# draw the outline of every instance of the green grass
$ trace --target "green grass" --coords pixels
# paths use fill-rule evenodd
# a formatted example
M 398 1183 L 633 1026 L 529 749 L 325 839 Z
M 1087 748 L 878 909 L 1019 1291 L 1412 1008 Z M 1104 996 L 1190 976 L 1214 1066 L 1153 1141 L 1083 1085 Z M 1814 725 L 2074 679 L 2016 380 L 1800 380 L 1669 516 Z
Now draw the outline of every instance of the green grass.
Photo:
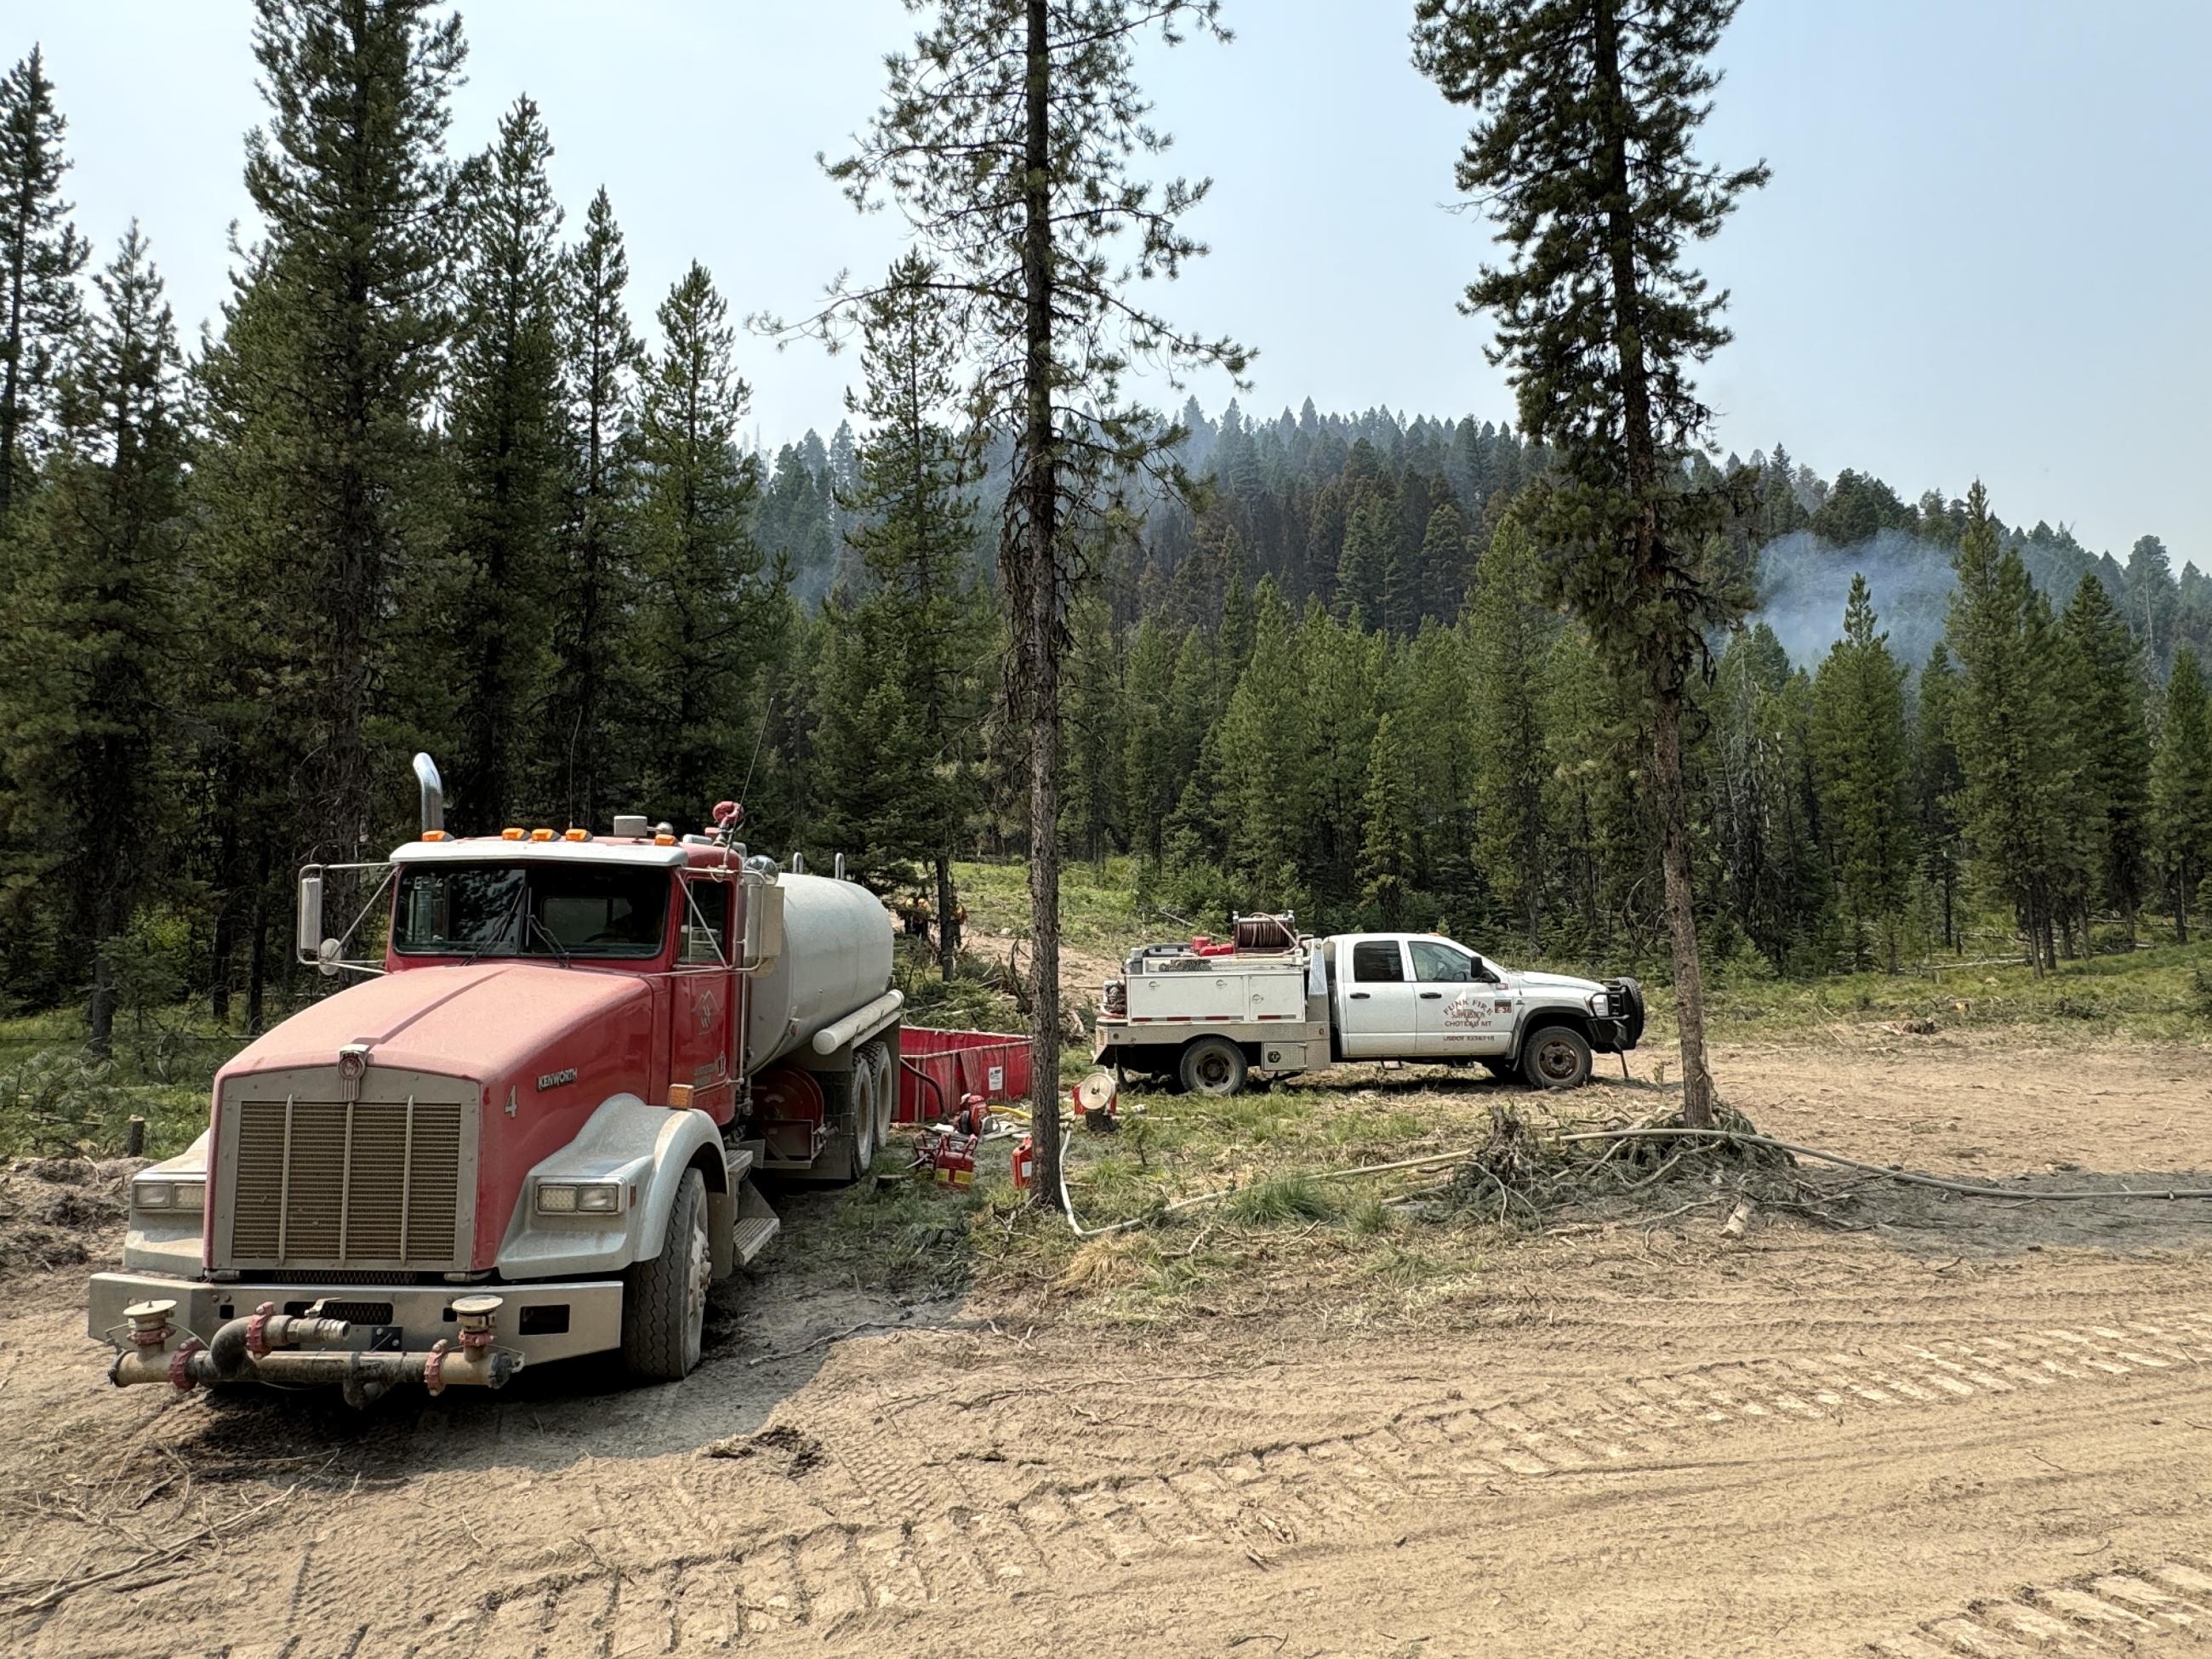
M 2165 945 L 2062 963 L 2039 978 L 2024 964 L 1934 965 L 1900 974 L 1861 973 L 1807 980 L 1782 980 L 1735 966 L 1717 973 L 1709 988 L 1709 1017 L 1715 1036 L 1781 1042 L 1830 1037 L 1853 1026 L 1929 1021 L 1945 1030 L 2045 1026 L 2086 1042 L 2126 1040 L 2191 1043 L 2212 1042 L 2212 945 Z M 1655 1021 L 1672 1030 L 1672 1000 L 1668 987 L 1650 987 Z
M 1085 861 L 1066 861 L 1062 869 L 1060 919 L 1062 941 L 1076 948 L 1117 955 L 1136 942 L 1176 937 L 1182 925 L 1159 915 L 1141 896 L 1137 860 L 1118 855 L 1108 859 L 1102 868 Z M 955 866 L 956 880 L 972 930 L 1026 939 L 1030 933 L 1026 863 L 961 863 Z

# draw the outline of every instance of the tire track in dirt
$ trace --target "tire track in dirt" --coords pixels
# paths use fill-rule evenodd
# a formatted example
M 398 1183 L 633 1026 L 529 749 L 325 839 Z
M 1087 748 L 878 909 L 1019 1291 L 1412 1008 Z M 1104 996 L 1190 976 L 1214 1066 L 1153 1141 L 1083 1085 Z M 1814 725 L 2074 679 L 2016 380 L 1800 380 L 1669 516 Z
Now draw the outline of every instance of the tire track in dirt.
M 1042 1481 L 1023 1491 L 902 1522 L 833 1520 L 715 1553 L 544 1574 L 487 1596 L 482 1618 L 456 1626 L 453 1645 L 486 1656 L 600 1652 L 615 1629 L 641 1653 L 702 1644 L 757 1650 L 819 1644 L 927 1617 L 943 1606 L 1013 1596 L 1065 1577 L 1186 1559 L 1267 1564 L 1288 1551 L 1372 1544 L 1425 1509 L 1462 1502 L 1494 1484 L 1680 1468 L 1701 1442 L 1876 1417 L 1972 1407 L 1973 1403 L 2127 1385 L 2136 1399 L 2202 1389 L 2212 1354 L 2212 1316 L 2160 1310 L 2105 1323 L 2009 1330 L 1702 1366 L 1607 1383 L 1571 1382 L 1484 1405 L 1425 1405 L 1364 1431 L 1251 1447 L 1223 1457 L 1080 1481 Z M 1972 1648 L 1957 1620 L 1942 1621 L 1953 1647 L 1886 1649 L 1899 1659 L 1927 1659 L 1928 1652 L 2006 1656 L 2034 1647 L 1996 1628 Z M 2094 1620 L 2077 1585 L 2018 1603 L 2036 1619 Z M 2209 1613 L 2148 1622 L 2137 1636 L 2212 1633 Z M 2187 1585 L 2160 1577 L 2145 1581 L 2180 1599 L 2170 1613 L 2187 1613 Z M 2096 1638 L 2095 1654 L 2134 1626 L 2118 1620 Z M 1898 1640 L 1928 1642 L 1932 1625 Z
M 1923 1622 L 1912 1629 L 1871 1644 L 1866 1650 L 1892 1659 L 2008 1659 L 2039 1653 L 2089 1656 L 2123 1654 L 2160 1655 L 2212 1650 L 2212 1568 L 2202 1559 L 2164 1561 L 2145 1568 L 2099 1571 L 2056 1586 L 2025 1588 L 2011 1595 L 1976 1601 L 1964 1610 Z

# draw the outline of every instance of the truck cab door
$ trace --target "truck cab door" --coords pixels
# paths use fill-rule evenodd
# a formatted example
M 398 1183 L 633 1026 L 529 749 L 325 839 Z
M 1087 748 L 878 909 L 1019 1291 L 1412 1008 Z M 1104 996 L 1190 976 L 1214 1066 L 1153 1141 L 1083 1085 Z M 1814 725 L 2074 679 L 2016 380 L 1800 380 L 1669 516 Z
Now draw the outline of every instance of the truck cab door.
M 1425 1058 L 1450 1060 L 1502 1054 L 1508 1051 L 1516 1012 L 1513 994 L 1480 957 L 1455 944 L 1443 939 L 1417 939 L 1409 941 L 1408 951 L 1414 972 L 1419 1054 Z
M 1340 1033 L 1346 1059 L 1413 1058 L 1417 1046 L 1416 990 L 1406 967 L 1404 940 L 1396 937 L 1364 937 L 1351 940 L 1345 969 L 1337 981 L 1341 1002 Z
M 687 876 L 679 884 L 678 939 L 671 1000 L 670 1082 L 693 1089 L 693 1103 L 721 1122 L 728 1120 L 734 1104 L 736 1079 L 732 1066 L 731 1030 L 736 998 L 732 965 L 734 884 L 727 879 Z

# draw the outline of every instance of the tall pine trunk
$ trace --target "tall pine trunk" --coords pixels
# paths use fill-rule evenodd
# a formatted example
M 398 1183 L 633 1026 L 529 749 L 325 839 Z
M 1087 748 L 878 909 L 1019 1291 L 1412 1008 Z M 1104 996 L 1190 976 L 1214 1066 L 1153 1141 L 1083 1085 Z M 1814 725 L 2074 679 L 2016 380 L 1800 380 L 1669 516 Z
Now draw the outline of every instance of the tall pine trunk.
M 1061 1179 L 1059 1098 L 1059 800 L 1058 485 L 1054 414 L 1050 109 L 1051 73 L 1048 0 L 1027 0 L 1024 281 L 1025 307 L 1024 411 L 1022 438 L 1024 532 L 1007 597 L 1017 635 L 1014 669 L 1030 721 L 1030 892 L 1032 942 L 1031 1005 L 1036 1029 L 1031 1096 L 1036 1202 L 1055 1205 Z
M 1670 939 L 1684 1089 L 1685 1127 L 1706 1127 L 1711 1121 L 1713 1086 L 1706 1060 L 1701 962 L 1697 938 L 1692 878 L 1690 836 L 1680 748 L 1679 696 L 1656 697 L 1653 710 L 1654 806 L 1661 822 L 1664 899 Z
M 1638 585 L 1650 596 L 1660 593 L 1667 580 L 1656 505 L 1661 471 L 1640 319 L 1641 302 L 1637 277 L 1637 238 L 1626 134 L 1617 113 L 1627 102 L 1620 55 L 1620 23 L 1614 0 L 1597 0 L 1594 67 L 1607 95 L 1598 136 L 1608 178 L 1605 215 L 1613 343 L 1618 359 L 1626 483 L 1638 507 L 1635 565 Z M 1654 806 L 1660 821 L 1664 881 L 1683 1071 L 1685 1126 L 1699 1128 L 1711 1123 L 1713 1087 L 1705 1054 L 1701 966 L 1695 924 L 1690 853 L 1691 838 L 1680 743 L 1682 677 L 1670 659 L 1677 647 L 1673 640 L 1650 640 L 1644 648 L 1661 653 L 1648 680 L 1652 700 Z

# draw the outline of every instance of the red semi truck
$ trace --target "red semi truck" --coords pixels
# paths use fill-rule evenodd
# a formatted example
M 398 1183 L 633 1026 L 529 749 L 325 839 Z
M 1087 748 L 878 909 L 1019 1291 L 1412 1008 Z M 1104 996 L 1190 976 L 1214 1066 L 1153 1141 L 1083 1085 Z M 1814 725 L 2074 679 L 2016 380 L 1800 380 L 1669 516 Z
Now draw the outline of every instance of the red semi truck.
M 93 1276 L 88 1326 L 118 1348 L 110 1377 L 118 1384 L 337 1383 L 359 1405 L 404 1382 L 499 1387 L 525 1364 L 615 1350 L 638 1376 L 677 1379 L 697 1364 L 708 1285 L 753 1258 L 779 1226 L 752 1182 L 760 1171 L 833 1181 L 865 1174 L 896 1116 L 902 998 L 891 986 L 891 916 L 865 887 L 746 854 L 732 811 L 706 836 L 617 817 L 611 834 L 512 829 L 488 837 L 448 836 L 436 768 L 418 755 L 423 828 L 382 866 L 343 867 L 374 885 L 362 917 L 386 920 L 380 961 L 346 961 L 354 932 L 324 937 L 324 884 L 340 867 L 302 872 L 299 925 L 301 959 L 362 981 L 309 1006 L 255 1041 L 216 1074 L 209 1128 L 188 1151 L 136 1176 L 122 1270 Z

